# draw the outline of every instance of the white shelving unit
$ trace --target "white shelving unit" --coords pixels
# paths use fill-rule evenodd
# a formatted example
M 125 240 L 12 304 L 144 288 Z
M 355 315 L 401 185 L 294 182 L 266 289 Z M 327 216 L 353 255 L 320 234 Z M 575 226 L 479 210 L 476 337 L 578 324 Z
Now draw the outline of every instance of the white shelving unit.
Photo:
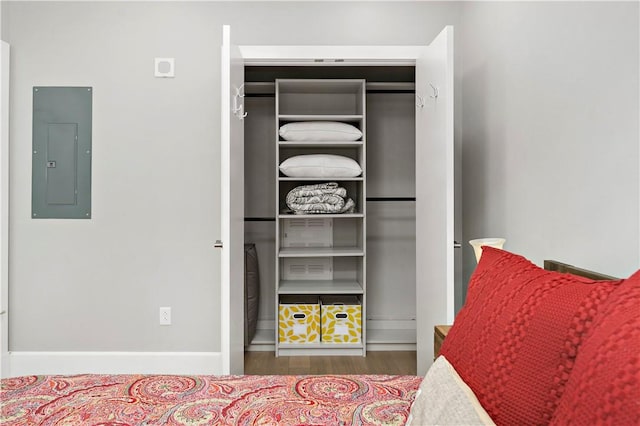
M 275 299 L 275 355 L 366 355 L 366 135 L 366 83 L 364 79 L 278 79 L 275 83 L 276 104 L 275 108 L 276 130 L 276 202 Z M 360 299 L 362 311 L 362 330 L 361 343 L 282 343 L 278 341 L 278 308 L 281 295 L 355 295 Z M 347 195 L 356 202 L 355 212 L 346 214 L 286 214 L 286 194 L 296 186 L 324 182 L 336 182 L 347 190 Z M 315 153 L 333 154 L 351 157 L 359 163 L 363 171 L 362 176 L 353 178 L 289 177 L 280 174 L 278 167 L 281 162 L 292 156 Z M 349 123 L 359 128 L 364 135 L 357 141 L 283 141 L 277 132 L 283 124 L 298 121 L 335 121 Z M 286 247 L 283 243 L 282 230 L 288 220 L 317 218 L 330 219 L 332 225 L 321 232 L 331 232 L 331 247 Z M 304 262 L 306 260 L 330 265 L 329 277 L 325 279 L 315 279 L 309 275 L 299 279 L 285 279 L 284 264 L 289 261 Z

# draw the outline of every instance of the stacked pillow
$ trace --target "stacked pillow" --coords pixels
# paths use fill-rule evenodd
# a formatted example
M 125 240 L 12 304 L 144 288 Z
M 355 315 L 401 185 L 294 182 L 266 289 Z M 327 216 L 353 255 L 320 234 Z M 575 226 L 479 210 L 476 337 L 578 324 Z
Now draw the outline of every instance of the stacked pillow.
M 496 424 L 512 425 L 529 424 L 549 424 L 552 419 L 559 424 L 565 424 L 571 419 L 589 419 L 576 424 L 593 424 L 603 419 L 623 420 L 620 410 L 632 413 L 636 421 L 630 424 L 640 424 L 640 406 L 620 407 L 615 405 L 637 403 L 640 377 L 638 314 L 639 310 L 637 275 L 622 286 L 624 280 L 595 281 L 567 274 L 543 270 L 522 257 L 502 250 L 484 246 L 482 257 L 469 283 L 467 299 L 440 351 L 471 389 Z M 593 356 L 613 362 L 616 369 L 625 369 L 621 374 L 622 379 L 610 391 L 592 390 L 595 385 L 613 381 L 612 373 L 601 372 L 608 366 L 594 364 Z M 617 335 L 624 335 L 626 344 L 633 338 L 634 355 L 622 353 Z M 626 312 L 624 318 L 612 319 L 605 312 Z M 624 330 L 619 332 L 609 326 L 622 326 L 619 322 L 626 324 Z M 578 406 L 584 417 L 579 417 L 572 408 Z M 598 410 L 594 400 L 602 402 L 604 408 Z M 599 338 L 609 342 L 601 349 Z M 605 394 L 611 401 L 601 401 Z M 605 340 L 607 332 L 614 336 Z M 635 391 L 635 399 L 627 397 Z
M 442 425 L 480 425 L 496 425 L 486 412 L 470 388 L 460 377 L 444 356 L 439 356 L 429 369 L 418 390 L 410 410 L 410 414 L 405 426 Z
M 284 140 L 291 141 L 354 141 L 359 140 L 362 136 L 362 132 L 356 127 L 348 123 L 328 121 L 306 121 L 302 122 L 294 122 L 286 124 L 280 127 L 279 134 Z
M 279 167 L 280 171 L 285 175 L 291 177 L 312 177 L 325 178 L 348 177 L 356 177 L 362 175 L 362 170 L 359 164 L 354 160 L 348 157 L 330 154 L 307 154 L 294 156 L 287 159 L 282 162 Z
M 584 425 L 606 424 L 613 425 L 640 425 L 640 270 L 633 275 L 602 304 L 591 328 L 579 350 L 573 369 L 552 419 L 551 425 L 565 425 L 569 424 Z

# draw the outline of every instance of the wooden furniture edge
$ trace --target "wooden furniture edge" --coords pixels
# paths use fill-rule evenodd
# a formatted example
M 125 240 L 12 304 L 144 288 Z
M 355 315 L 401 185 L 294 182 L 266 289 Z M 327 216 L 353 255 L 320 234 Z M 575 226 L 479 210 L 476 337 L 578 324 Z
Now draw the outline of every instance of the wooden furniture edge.
M 434 361 L 439 355 L 440 349 L 443 342 L 452 326 L 450 325 L 436 325 L 434 328 Z
M 581 268 L 568 264 L 553 260 L 544 260 L 544 269 L 546 270 L 558 272 L 563 273 L 568 273 L 579 276 L 591 279 L 598 280 L 614 280 L 618 278 L 600 273 Z

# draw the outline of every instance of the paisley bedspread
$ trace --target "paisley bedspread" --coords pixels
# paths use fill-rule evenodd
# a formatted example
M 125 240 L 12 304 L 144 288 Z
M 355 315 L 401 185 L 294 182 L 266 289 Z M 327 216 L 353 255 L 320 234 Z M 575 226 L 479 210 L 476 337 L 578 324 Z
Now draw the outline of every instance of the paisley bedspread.
M 405 423 L 422 377 L 409 376 L 355 375 L 318 376 L 183 376 L 161 375 L 78 375 L 74 376 L 31 376 L 2 379 L 0 395 L 1 404 L 0 425 L 11 425 L 241 425 L 401 425 Z

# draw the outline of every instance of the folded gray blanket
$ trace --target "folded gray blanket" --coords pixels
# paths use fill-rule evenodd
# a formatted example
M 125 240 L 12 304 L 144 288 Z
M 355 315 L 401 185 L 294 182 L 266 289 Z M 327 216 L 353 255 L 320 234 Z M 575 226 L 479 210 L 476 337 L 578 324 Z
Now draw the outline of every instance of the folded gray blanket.
M 339 186 L 334 182 L 319 184 L 307 185 L 296 187 L 287 194 L 286 201 L 287 206 L 296 214 L 348 213 L 352 213 L 355 208 L 355 204 L 353 200 L 349 198 L 345 200 L 346 194 L 346 189 Z
M 344 198 L 346 195 L 346 189 L 338 186 L 337 182 L 330 182 L 328 183 L 316 184 L 299 186 L 290 191 L 287 196 L 287 200 L 291 197 L 309 197 L 321 195 L 331 194 L 339 196 Z

